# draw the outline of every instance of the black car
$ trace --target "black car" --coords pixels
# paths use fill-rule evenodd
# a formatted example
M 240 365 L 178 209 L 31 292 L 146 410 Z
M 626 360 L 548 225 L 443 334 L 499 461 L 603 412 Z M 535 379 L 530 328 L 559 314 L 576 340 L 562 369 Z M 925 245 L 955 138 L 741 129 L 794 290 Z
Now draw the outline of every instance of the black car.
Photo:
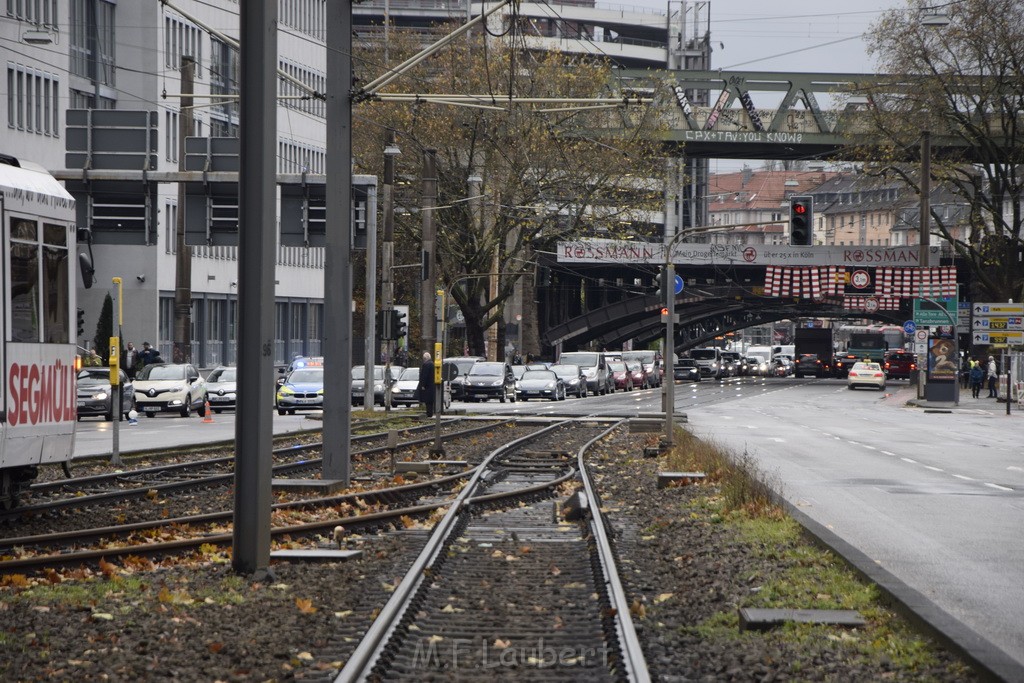
M 676 381 L 693 381 L 697 382 L 701 381 L 701 375 L 700 370 L 695 361 L 687 358 L 681 358 L 676 361 L 673 370 L 673 376 Z
M 503 404 L 507 400 L 516 401 L 516 381 L 510 364 L 502 362 L 477 361 L 470 369 L 465 381 L 465 399 L 471 402 L 493 398 L 498 398 Z
M 463 357 L 452 357 L 444 358 L 443 362 L 455 365 L 457 369 L 457 375 L 451 382 L 451 396 L 453 400 L 465 400 L 466 396 L 465 387 L 466 378 L 473 365 L 479 361 L 487 360 L 485 358 L 477 356 L 465 356 Z
M 106 367 L 88 367 L 81 370 L 77 377 L 77 417 L 99 416 L 108 421 L 112 421 L 115 408 L 112 404 L 113 393 L 111 389 L 110 378 L 110 369 Z M 122 399 L 121 408 L 121 413 L 125 418 L 135 407 L 135 393 L 134 386 L 124 371 L 119 371 L 119 378 Z
M 831 365 L 826 359 L 822 359 L 816 354 L 811 353 L 809 354 L 803 354 L 795 361 L 794 375 L 798 378 L 810 375 L 820 378 L 830 376 L 831 372 Z

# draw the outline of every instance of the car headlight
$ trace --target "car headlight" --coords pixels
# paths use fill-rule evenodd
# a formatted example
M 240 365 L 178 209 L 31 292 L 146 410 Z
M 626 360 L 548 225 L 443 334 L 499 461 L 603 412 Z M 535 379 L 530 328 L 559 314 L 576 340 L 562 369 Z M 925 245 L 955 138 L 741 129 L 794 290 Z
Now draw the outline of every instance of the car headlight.
M 555 387 L 555 383 L 553 382 L 549 382 L 546 386 L 547 389 L 554 389 Z
M 595 377 L 597 373 L 596 369 L 588 369 L 584 371 L 585 373 L 585 377 L 589 379 L 589 378 L 593 378 Z
M 492 386 L 499 386 L 503 385 L 504 381 L 505 380 L 499 379 L 492 382 Z
M 293 388 L 286 386 L 282 386 L 279 390 L 279 395 L 293 395 L 295 392 Z
M 383 384 L 375 384 L 374 387 L 374 391 L 377 392 L 383 391 L 384 388 Z
M 316 392 L 318 394 L 316 395 L 322 396 L 324 392 L 324 390 L 325 389 L 321 388 Z
M 107 392 L 103 391 L 100 391 L 93 396 L 94 399 L 99 400 L 105 400 L 108 396 Z

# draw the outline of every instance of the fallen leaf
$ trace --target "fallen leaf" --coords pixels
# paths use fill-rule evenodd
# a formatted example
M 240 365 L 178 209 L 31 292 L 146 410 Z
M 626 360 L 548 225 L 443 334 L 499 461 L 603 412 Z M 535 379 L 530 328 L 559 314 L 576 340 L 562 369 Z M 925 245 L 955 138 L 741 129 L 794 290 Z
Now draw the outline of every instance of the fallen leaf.
M 505 649 L 511 646 L 511 641 L 507 640 L 503 640 L 499 638 L 494 641 L 493 647 L 497 649 Z
M 659 604 L 668 600 L 674 596 L 674 593 L 662 593 L 657 596 L 654 600 L 654 604 Z
M 319 610 L 317 608 L 312 606 L 312 599 L 296 598 L 295 603 L 300 612 L 307 614 L 312 614 L 317 612 Z
M 646 609 L 644 605 L 636 598 L 630 606 L 630 613 L 634 616 L 638 618 L 645 618 L 646 614 Z
M 224 647 L 224 643 L 220 642 L 214 642 L 207 645 L 208 649 L 211 653 L 216 654 L 220 652 Z
M 437 635 L 433 635 L 428 638 L 428 643 L 432 644 L 441 642 L 445 639 L 441 636 Z

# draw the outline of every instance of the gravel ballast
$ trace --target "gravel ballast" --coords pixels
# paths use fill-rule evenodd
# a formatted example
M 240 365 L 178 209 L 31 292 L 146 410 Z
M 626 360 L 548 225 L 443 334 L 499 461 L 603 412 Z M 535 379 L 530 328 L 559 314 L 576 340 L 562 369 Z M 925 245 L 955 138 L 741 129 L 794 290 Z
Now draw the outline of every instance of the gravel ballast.
M 0 678 L 11 681 L 221 681 L 332 680 L 423 543 L 424 532 L 392 532 L 382 537 L 349 537 L 345 546 L 364 550 L 362 558 L 340 563 L 275 563 L 271 580 L 261 581 L 235 575 L 226 556 L 213 549 L 190 560 L 153 568 L 144 561 L 28 577 L 0 577 Z M 737 608 L 787 602 L 789 608 L 834 607 L 837 597 L 827 593 L 835 572 L 846 572 L 841 562 L 791 535 L 754 535 L 718 508 L 714 483 L 657 489 L 658 459 L 644 459 L 641 435 L 619 432 L 598 445 L 592 462 L 603 505 L 613 527 L 623 575 L 653 679 L 671 681 L 878 680 L 965 681 L 974 676 L 959 659 L 917 634 L 863 584 L 860 606 L 869 624 L 863 629 L 803 625 L 764 632 L 738 631 Z M 481 671 L 478 680 L 492 680 L 494 672 Z M 581 668 L 579 681 L 593 678 Z M 536 676 L 524 669 L 523 681 Z M 475 680 L 464 670 L 463 680 Z

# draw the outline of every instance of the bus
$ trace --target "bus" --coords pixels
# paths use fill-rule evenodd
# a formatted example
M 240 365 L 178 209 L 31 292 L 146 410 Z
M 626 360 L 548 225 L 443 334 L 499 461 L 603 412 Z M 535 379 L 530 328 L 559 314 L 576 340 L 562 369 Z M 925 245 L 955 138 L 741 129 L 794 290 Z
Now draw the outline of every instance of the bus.
M 889 350 L 904 349 L 907 342 L 906 334 L 901 326 L 895 325 L 841 325 L 834 331 L 834 341 L 837 351 L 846 351 L 849 347 L 850 342 L 853 335 L 866 334 L 881 334 L 884 341 L 884 347 Z
M 55 178 L 38 165 L 0 154 L 0 224 L 3 238 L 2 301 L 0 315 L 3 338 L 0 353 L 3 386 L 0 399 L 0 510 L 16 507 L 19 496 L 37 475 L 39 466 L 46 464 L 68 464 L 72 457 L 77 416 L 75 332 L 78 326 L 75 288 L 77 240 L 74 199 Z

